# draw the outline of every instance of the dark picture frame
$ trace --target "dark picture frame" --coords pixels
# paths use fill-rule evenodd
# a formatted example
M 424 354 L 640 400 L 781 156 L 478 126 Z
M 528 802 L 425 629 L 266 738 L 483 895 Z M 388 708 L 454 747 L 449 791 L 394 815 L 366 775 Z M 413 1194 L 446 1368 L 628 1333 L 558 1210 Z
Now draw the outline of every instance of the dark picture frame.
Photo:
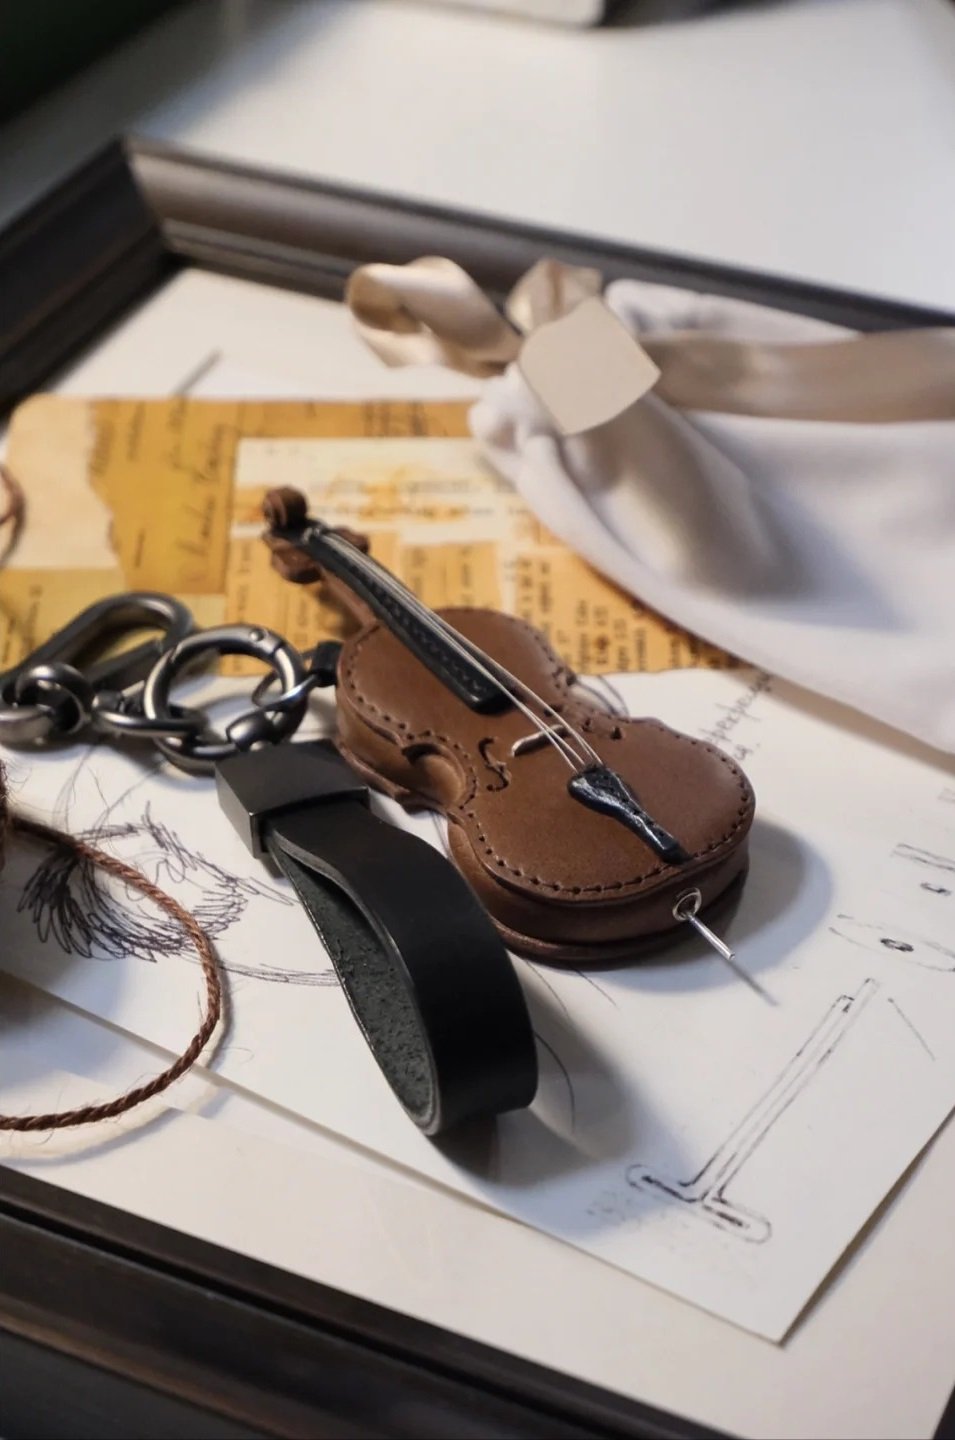
M 8 1440 L 24 1436 L 282 1436 L 697 1437 L 715 1432 L 463 1338 L 0 1167 L 0 1433 Z M 950 314 L 661 254 L 243 167 L 138 140 L 118 140 L 0 234 L 0 416 L 51 379 L 185 265 L 339 300 L 351 268 L 368 260 L 403 262 L 424 254 L 446 254 L 461 263 L 496 301 L 543 254 L 601 270 L 607 280 L 627 276 L 735 296 L 866 330 L 955 323 Z M 949 1418 L 937 1434 L 953 1433 Z
M 950 313 L 770 277 L 682 257 L 541 229 L 235 165 L 149 142 L 125 139 L 109 146 L 0 234 L 0 417 L 53 376 L 115 321 L 186 265 L 338 300 L 355 265 L 370 261 L 404 262 L 423 254 L 442 254 L 457 260 L 495 300 L 502 300 L 516 280 L 541 254 L 599 269 L 607 281 L 627 276 L 748 299 L 866 331 L 954 323 Z

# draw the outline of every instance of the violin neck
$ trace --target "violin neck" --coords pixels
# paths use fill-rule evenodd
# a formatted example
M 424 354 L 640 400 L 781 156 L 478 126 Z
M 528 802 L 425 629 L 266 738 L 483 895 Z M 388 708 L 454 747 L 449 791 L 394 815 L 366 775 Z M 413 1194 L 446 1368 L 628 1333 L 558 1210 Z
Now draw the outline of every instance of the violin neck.
M 486 674 L 493 661 L 461 636 L 450 640 L 437 616 L 424 608 L 414 595 L 391 573 L 333 529 L 312 521 L 294 533 L 287 532 L 285 537 L 307 552 L 323 571 L 337 578 L 453 693 L 471 709 L 486 714 L 509 708 L 510 700 L 499 680 Z M 472 651 L 476 660 L 472 662 L 462 650 Z

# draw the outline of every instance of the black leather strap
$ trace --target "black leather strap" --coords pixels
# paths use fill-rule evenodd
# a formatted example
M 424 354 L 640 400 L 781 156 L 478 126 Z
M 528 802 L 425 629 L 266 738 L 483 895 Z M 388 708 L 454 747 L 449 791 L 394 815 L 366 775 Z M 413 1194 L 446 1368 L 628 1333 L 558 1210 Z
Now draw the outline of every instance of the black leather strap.
M 371 814 L 367 789 L 327 742 L 271 748 L 229 758 L 217 770 L 220 801 L 256 854 L 265 850 L 291 881 L 326 947 L 353 1012 L 378 1063 L 406 1111 L 425 1134 L 436 1135 L 468 1120 L 528 1105 L 537 1085 L 536 1049 L 524 998 L 510 959 L 488 917 L 457 869 L 429 844 Z

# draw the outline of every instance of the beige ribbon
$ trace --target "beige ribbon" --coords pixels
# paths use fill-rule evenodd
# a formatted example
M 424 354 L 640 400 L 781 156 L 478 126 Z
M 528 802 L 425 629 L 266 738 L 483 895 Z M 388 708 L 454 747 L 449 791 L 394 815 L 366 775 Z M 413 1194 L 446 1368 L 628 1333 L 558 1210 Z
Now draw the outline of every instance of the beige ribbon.
M 731 340 L 694 331 L 639 336 L 639 343 L 662 373 L 653 393 L 670 404 L 683 409 L 794 419 L 880 423 L 955 418 L 955 329 L 940 328 L 878 333 L 828 342 L 783 344 Z M 452 260 L 428 256 L 401 266 L 370 264 L 354 271 L 345 294 L 361 336 L 389 365 L 440 364 L 482 378 L 502 372 L 520 353 L 522 334 L 566 314 L 584 299 L 601 292 L 599 273 L 545 259 L 530 269 L 510 292 L 503 317 L 469 275 Z
M 498 373 L 517 357 L 521 339 L 467 273 L 454 262 L 440 257 L 424 257 L 405 265 L 371 264 L 355 269 L 348 282 L 344 299 L 352 312 L 359 333 L 386 363 L 393 366 L 439 364 L 482 378 Z

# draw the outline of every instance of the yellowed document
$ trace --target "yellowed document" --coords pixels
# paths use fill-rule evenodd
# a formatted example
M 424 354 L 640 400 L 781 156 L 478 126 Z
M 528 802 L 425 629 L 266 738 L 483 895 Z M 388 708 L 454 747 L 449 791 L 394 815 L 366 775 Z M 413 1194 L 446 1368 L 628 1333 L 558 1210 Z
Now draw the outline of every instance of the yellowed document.
M 27 530 L 10 567 L 0 575 L 0 653 L 8 666 L 93 599 L 127 588 L 167 590 L 190 602 L 201 622 L 247 620 L 277 628 L 302 649 L 343 631 L 343 619 L 314 586 L 294 587 L 276 576 L 260 537 L 262 496 L 272 486 L 291 485 L 303 489 L 323 519 L 368 533 L 373 553 L 430 605 L 492 606 L 519 615 L 542 630 L 572 667 L 585 673 L 694 667 L 725 668 L 735 662 L 653 614 L 590 568 L 542 526 L 508 485 L 487 467 L 467 431 L 467 405 L 459 402 L 351 402 L 77 399 L 37 395 L 18 410 L 11 425 L 8 466 L 27 494 Z

